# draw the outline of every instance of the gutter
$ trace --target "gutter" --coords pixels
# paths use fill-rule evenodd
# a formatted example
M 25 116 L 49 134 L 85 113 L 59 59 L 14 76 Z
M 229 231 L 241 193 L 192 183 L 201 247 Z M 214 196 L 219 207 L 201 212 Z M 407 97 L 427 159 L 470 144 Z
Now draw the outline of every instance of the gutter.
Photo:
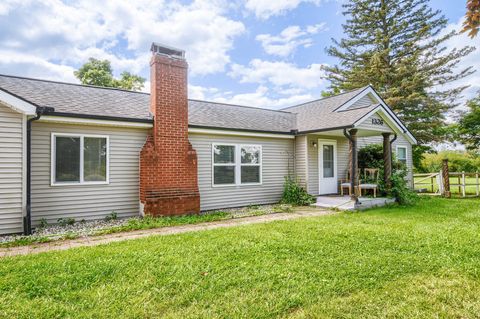
M 27 164 L 26 173 L 26 215 L 23 222 L 24 228 L 24 235 L 32 235 L 31 218 L 31 138 L 32 122 L 40 119 L 43 114 L 47 112 L 53 111 L 55 109 L 48 107 L 36 107 L 36 116 L 27 120 L 27 129 L 26 144 L 27 142 L 26 151 L 26 160 Z

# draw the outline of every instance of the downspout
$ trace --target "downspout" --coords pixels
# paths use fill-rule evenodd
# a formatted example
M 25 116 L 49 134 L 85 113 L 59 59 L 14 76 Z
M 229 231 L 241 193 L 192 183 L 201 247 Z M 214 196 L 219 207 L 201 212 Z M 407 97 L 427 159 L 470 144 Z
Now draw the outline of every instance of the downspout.
M 397 136 L 398 137 L 396 133 L 394 133 L 394 137 L 390 142 L 390 147 L 391 161 L 391 165 L 393 171 L 393 158 L 392 147 L 393 143 L 397 140 Z
M 31 218 L 31 138 L 32 122 L 38 120 L 45 112 L 53 110 L 53 108 L 41 107 L 37 107 L 36 112 L 36 116 L 27 120 L 27 129 L 26 144 L 27 142 L 26 151 L 26 199 L 26 216 L 24 216 L 24 235 L 32 235 Z

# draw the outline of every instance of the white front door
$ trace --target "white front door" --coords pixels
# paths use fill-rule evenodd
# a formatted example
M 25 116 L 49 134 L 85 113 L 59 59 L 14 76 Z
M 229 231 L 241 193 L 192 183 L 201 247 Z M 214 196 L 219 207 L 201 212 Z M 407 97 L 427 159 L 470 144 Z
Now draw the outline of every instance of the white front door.
M 335 140 L 324 140 L 318 139 L 318 153 L 319 161 L 318 165 L 319 169 L 319 194 L 334 194 L 338 193 L 337 165 L 337 144 Z

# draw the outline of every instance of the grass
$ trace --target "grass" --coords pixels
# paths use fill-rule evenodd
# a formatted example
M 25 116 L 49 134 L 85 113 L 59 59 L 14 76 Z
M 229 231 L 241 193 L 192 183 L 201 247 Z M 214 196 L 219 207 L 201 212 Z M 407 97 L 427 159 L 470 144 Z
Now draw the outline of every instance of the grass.
M 222 211 L 217 211 L 199 215 L 177 216 L 156 218 L 147 216 L 148 217 L 130 219 L 126 225 L 114 226 L 99 230 L 97 230 L 88 236 L 97 236 L 115 233 L 166 227 L 217 221 L 234 218 L 238 218 L 234 213 Z M 51 236 L 22 236 L 12 241 L 8 242 L 0 243 L 0 248 L 4 248 L 22 246 L 57 241 L 80 238 L 80 235 L 74 232 L 69 232 L 60 236 L 54 234 Z M 263 215 L 269 213 L 261 206 L 252 206 L 244 209 L 245 211 L 242 217 Z M 276 212 L 291 212 L 292 208 L 288 205 L 275 205 L 272 209 Z
M 422 198 L 416 206 L 381 208 L 360 213 L 342 213 L 333 215 L 165 236 L 153 237 L 99 246 L 4 259 L 0 263 L 0 318 L 153 318 L 157 317 L 174 318 L 403 318 L 478 318 L 480 311 L 480 199 L 458 199 Z
M 466 195 L 476 195 L 476 186 L 467 184 L 476 184 L 476 177 L 466 177 L 465 180 L 467 185 L 465 189 L 466 191 Z M 430 184 L 415 184 L 415 189 L 420 189 L 425 188 L 428 192 L 432 192 L 430 179 L 425 180 L 421 183 L 430 183 Z M 462 196 L 462 190 L 457 186 L 450 186 L 451 193 L 458 196 Z M 449 178 L 451 185 L 456 184 L 461 184 L 462 180 L 459 181 L 457 176 Z M 433 192 L 438 192 L 438 186 L 436 181 L 434 178 Z M 417 177 L 414 180 L 417 182 L 425 177 Z

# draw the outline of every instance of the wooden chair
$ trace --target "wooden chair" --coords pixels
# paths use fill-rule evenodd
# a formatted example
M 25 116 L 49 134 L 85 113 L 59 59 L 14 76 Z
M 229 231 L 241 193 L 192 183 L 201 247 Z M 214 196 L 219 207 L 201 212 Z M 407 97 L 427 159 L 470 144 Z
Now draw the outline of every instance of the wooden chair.
M 362 197 L 362 189 L 367 190 L 373 190 L 373 194 L 375 198 L 377 193 L 378 187 L 379 173 L 379 169 L 368 168 L 364 168 L 364 177 L 360 182 L 358 188 L 360 197 L 361 195 Z
M 340 179 L 340 189 L 342 197 L 344 194 L 344 189 L 347 188 L 348 190 L 348 195 L 351 196 L 352 194 L 351 184 L 350 175 L 350 170 L 347 169 L 346 172 L 346 178 L 342 179 Z M 358 184 L 358 176 L 354 186 L 355 188 L 355 190 L 352 190 L 356 192 L 356 189 Z

